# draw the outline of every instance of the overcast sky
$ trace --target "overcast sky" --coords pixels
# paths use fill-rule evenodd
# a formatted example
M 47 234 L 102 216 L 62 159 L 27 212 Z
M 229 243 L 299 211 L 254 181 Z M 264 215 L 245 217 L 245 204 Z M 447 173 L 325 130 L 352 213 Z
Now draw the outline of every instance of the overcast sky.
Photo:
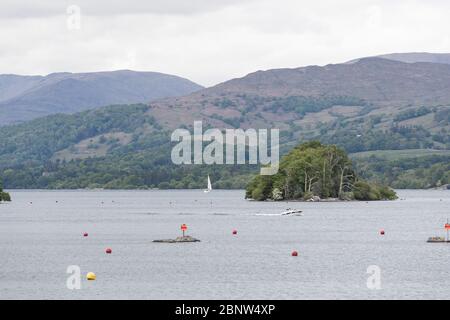
M 285 67 L 296 67 L 315 64 L 319 65 L 342 62 L 356 58 L 384 53 L 417 51 L 438 52 L 450 52 L 450 0 L 316 0 L 312 1 L 290 0 L 81 0 L 68 1 L 58 0 L 27 1 L 23 0 L 0 0 L 0 73 L 33 74 L 45 74 L 64 71 L 79 72 L 125 69 L 144 71 L 156 71 L 183 76 L 203 85 L 208 86 L 258 70 Z M 78 7 L 81 11 L 80 20 L 77 15 Z

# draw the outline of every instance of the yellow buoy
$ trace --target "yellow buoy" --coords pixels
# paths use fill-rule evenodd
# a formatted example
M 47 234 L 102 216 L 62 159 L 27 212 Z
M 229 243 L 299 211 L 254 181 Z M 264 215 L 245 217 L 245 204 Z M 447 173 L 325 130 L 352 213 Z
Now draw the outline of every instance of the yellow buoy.
M 96 275 L 92 272 L 88 272 L 86 276 L 87 280 L 96 280 Z

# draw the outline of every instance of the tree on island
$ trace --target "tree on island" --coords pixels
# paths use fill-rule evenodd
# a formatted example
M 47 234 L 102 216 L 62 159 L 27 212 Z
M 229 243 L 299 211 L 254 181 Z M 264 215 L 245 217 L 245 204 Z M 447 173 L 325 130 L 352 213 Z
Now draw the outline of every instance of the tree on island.
M 352 163 L 345 151 L 333 145 L 323 145 L 319 142 L 313 141 L 299 145 L 281 159 L 279 172 L 272 176 L 256 176 L 248 185 L 246 191 L 246 198 L 262 201 L 267 200 L 296 200 L 300 199 L 308 200 L 318 196 L 322 199 L 335 198 L 346 200 L 393 200 L 397 198 L 396 193 L 388 187 L 369 183 L 359 179 L 352 167 Z
M 4 192 L 3 191 L 1 181 L 0 182 L 0 202 L 3 201 L 11 201 L 10 195 L 8 193 Z

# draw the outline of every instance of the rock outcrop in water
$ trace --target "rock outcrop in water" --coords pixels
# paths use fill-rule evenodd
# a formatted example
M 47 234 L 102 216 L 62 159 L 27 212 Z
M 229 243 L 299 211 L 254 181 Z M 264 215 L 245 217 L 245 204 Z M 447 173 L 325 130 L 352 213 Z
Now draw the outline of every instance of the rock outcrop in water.
M 171 239 L 155 240 L 152 242 L 157 243 L 179 243 L 196 242 L 200 242 L 200 240 L 192 237 L 190 236 L 180 236 L 182 237 L 178 237 L 175 239 Z

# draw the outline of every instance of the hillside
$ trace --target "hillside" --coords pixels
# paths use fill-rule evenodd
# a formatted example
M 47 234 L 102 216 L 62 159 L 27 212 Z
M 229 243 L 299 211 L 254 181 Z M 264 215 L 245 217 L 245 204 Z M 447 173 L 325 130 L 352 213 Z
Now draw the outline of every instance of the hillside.
M 356 115 L 363 111 L 369 113 L 368 109 L 383 109 L 392 114 L 398 113 L 412 107 L 449 105 L 450 99 L 450 66 L 437 64 L 425 63 L 410 64 L 376 58 L 367 58 L 353 64 L 342 64 L 319 67 L 315 66 L 293 69 L 280 69 L 256 72 L 239 79 L 234 79 L 210 88 L 180 98 L 168 99 L 151 104 L 155 114 L 159 114 L 158 118 L 169 126 L 179 125 L 170 114 L 189 112 L 191 119 L 202 117 L 209 118 L 215 114 L 220 117 L 232 118 L 241 118 L 242 125 L 246 125 L 246 119 L 240 117 L 244 114 L 251 118 L 248 124 L 253 124 L 256 117 L 265 123 L 279 122 L 280 127 L 284 125 L 287 119 L 296 120 L 299 125 L 305 125 L 314 121 L 309 118 L 304 120 L 306 113 L 317 113 L 334 107 L 331 114 L 320 114 L 320 121 L 336 119 L 338 114 Z
M 450 150 L 450 65 L 427 63 L 406 63 L 371 57 L 351 64 L 260 71 L 181 97 L 162 99 L 146 105 L 120 105 L 69 115 L 57 115 L 39 119 L 19 125 L 0 128 L 0 173 L 7 188 L 74 188 L 99 187 L 116 188 L 151 187 L 204 188 L 206 174 L 210 174 L 215 187 L 231 188 L 244 187 L 250 174 L 258 170 L 257 166 L 173 166 L 170 161 L 170 135 L 173 129 L 183 127 L 190 128 L 195 120 L 204 120 L 204 127 L 234 128 L 281 128 L 281 153 L 286 153 L 300 142 L 315 140 L 338 145 L 350 153 L 381 150 L 425 149 Z M 357 160 L 357 169 L 364 170 L 363 177 L 395 184 L 400 175 L 383 175 L 390 169 L 385 165 L 381 171 L 375 166 L 365 166 L 372 157 L 362 161 Z M 420 176 L 426 186 L 434 186 L 438 181 L 425 176 Z M 433 164 L 448 163 L 448 158 L 438 155 Z M 407 170 L 414 170 L 414 162 L 409 162 Z M 425 164 L 415 162 L 418 168 L 426 169 Z M 402 187 L 408 187 L 408 182 L 402 183 Z
M 449 129 L 450 105 L 450 65 L 427 63 L 418 63 L 412 64 L 371 57 L 352 64 L 330 65 L 323 67 L 316 66 L 293 69 L 281 69 L 255 72 L 239 79 L 235 79 L 181 98 L 167 99 L 152 104 L 149 112 L 162 126 L 174 129 L 183 124 L 190 125 L 195 120 L 203 119 L 205 123 L 214 127 L 269 128 L 280 128 L 283 132 L 283 140 L 293 148 L 295 141 L 309 140 L 319 138 L 326 143 L 335 143 L 342 146 L 351 153 L 370 150 L 425 148 L 450 149 Z
M 56 113 L 73 113 L 92 108 L 115 104 L 146 103 L 156 99 L 185 95 L 201 89 L 202 87 L 186 79 L 170 75 L 152 72 L 138 72 L 123 70 L 121 71 L 86 73 L 56 73 L 45 76 L 32 76 L 0 75 L 0 111 L 2 115 L 0 119 L 0 126 L 13 123 L 21 122 Z
M 310 99 L 331 98 L 336 105 L 359 106 L 371 105 L 377 107 L 401 107 L 426 105 L 430 106 L 450 104 L 450 66 L 430 63 L 421 63 L 411 64 L 377 58 L 366 58 L 352 64 L 344 64 L 328 65 L 323 67 L 313 66 L 294 69 L 277 69 L 252 73 L 242 78 L 232 80 L 178 99 L 169 99 L 152 105 L 156 111 L 164 112 L 169 106 L 173 111 L 183 112 L 187 109 L 197 111 L 193 116 L 197 117 L 203 115 L 208 116 L 214 113 L 225 116 L 243 112 L 268 111 L 272 113 L 277 106 L 285 104 L 283 99 L 295 97 L 306 97 Z M 284 109 L 282 114 L 277 114 L 281 121 L 296 116 L 297 110 L 288 110 Z M 321 111 L 317 109 L 312 111 Z

